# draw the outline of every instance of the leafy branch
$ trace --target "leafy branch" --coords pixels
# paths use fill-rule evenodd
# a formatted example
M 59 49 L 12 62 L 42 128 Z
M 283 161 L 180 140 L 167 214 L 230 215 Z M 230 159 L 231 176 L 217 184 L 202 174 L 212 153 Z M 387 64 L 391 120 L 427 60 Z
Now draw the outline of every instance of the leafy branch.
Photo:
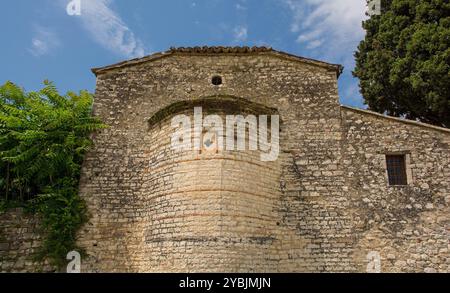
M 5 207 L 7 202 L 21 202 L 31 211 L 41 216 L 43 233 L 46 237 L 39 255 L 41 260 L 47 257 L 55 266 L 62 266 L 66 253 L 76 248 L 76 232 L 87 219 L 85 204 L 78 194 L 78 184 L 83 156 L 92 144 L 89 136 L 92 132 L 106 127 L 101 121 L 91 115 L 93 100 L 92 95 L 82 90 L 78 95 L 71 92 L 62 97 L 52 83 L 45 81 L 43 90 L 26 93 L 23 89 L 10 82 L 0 87 L 0 173 L 2 174 L 0 182 L 0 194 Z

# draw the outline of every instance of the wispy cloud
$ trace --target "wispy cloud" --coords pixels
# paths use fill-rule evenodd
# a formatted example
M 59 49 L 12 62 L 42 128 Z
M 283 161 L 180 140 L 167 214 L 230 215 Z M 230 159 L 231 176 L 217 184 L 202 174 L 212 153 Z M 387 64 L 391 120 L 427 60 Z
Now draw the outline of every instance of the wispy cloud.
M 247 40 L 248 36 L 248 30 L 247 26 L 241 25 L 237 25 L 233 30 L 234 43 L 235 42 L 237 43 L 241 42 L 245 42 Z
M 241 44 L 247 41 L 248 39 L 248 32 L 247 19 L 248 15 L 247 6 L 247 0 L 237 0 L 234 6 L 236 13 L 237 19 L 238 17 L 237 25 L 234 26 L 232 32 L 233 43 L 236 44 Z
M 365 19 L 366 3 L 362 0 L 283 0 L 292 13 L 291 32 L 296 33 L 298 43 L 305 46 L 306 49 L 314 51 L 310 52 L 317 57 L 327 58 L 331 61 L 343 63 L 347 65 L 352 64 L 352 55 L 348 53 L 355 50 L 358 43 L 364 36 L 364 32 L 361 26 L 361 22 Z
M 111 51 L 129 58 L 136 57 L 140 57 L 144 55 L 145 49 L 142 41 L 136 37 L 132 30 L 127 26 L 118 13 L 114 11 L 111 7 L 113 0 L 83 0 L 81 3 L 81 15 L 79 16 L 82 22 L 83 26 L 90 34 L 96 42 Z
M 50 53 L 61 45 L 59 38 L 55 32 L 51 29 L 37 25 L 35 25 L 33 29 L 34 30 L 34 34 L 31 41 L 31 47 L 29 50 L 30 53 L 36 57 L 39 57 Z
M 236 4 L 235 5 L 236 10 L 241 11 L 246 11 L 247 9 L 246 5 L 245 7 L 243 2 L 242 4 L 240 3 L 238 3 Z
M 296 42 L 300 45 L 302 49 L 307 51 L 307 55 L 312 57 L 330 62 L 342 64 L 345 66 L 345 70 L 340 79 L 340 83 L 342 87 L 340 91 L 343 103 L 358 106 L 362 106 L 362 101 L 358 85 L 358 80 L 352 77 L 351 72 L 356 64 L 352 53 L 356 50 L 360 40 L 364 38 L 365 33 L 361 25 L 362 21 L 366 19 L 366 1 L 360 0 L 282 0 L 287 8 L 291 11 L 292 17 L 290 31 L 296 35 Z

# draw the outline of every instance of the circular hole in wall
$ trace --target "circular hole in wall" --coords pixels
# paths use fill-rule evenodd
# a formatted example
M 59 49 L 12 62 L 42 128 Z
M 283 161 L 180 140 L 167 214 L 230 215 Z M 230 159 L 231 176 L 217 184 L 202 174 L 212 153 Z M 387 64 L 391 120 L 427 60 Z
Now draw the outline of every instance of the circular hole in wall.
M 222 77 L 220 76 L 213 76 L 211 81 L 213 85 L 219 86 L 217 85 L 222 85 L 223 81 L 222 82 Z

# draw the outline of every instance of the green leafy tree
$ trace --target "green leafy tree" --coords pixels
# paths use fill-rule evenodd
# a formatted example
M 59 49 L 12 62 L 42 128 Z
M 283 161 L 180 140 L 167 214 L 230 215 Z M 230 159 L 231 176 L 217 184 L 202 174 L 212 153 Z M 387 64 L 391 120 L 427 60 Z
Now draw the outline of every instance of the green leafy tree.
M 362 24 L 366 32 L 366 37 L 360 44 L 356 53 L 356 67 L 353 74 L 360 79 L 360 86 L 365 102 L 371 110 L 391 115 L 425 122 L 450 128 L 450 5 L 448 0 L 381 0 L 382 14 L 373 16 Z
M 13 201 L 24 203 L 31 210 L 41 215 L 43 232 L 46 236 L 41 254 L 41 258 L 47 257 L 57 265 L 62 265 L 66 254 L 75 247 L 76 232 L 86 220 L 86 211 L 83 200 L 78 196 L 78 185 L 82 161 L 84 155 L 92 143 L 89 136 L 94 131 L 105 127 L 98 119 L 91 116 L 93 100 L 92 96 L 86 91 L 81 91 L 78 95 L 71 92 L 64 96 L 59 95 L 57 90 L 52 83 L 44 82 L 45 87 L 41 91 L 25 93 L 23 89 L 9 82 L 0 87 L 0 170 L 2 174 L 0 184 L 0 192 L 3 196 L 3 202 Z

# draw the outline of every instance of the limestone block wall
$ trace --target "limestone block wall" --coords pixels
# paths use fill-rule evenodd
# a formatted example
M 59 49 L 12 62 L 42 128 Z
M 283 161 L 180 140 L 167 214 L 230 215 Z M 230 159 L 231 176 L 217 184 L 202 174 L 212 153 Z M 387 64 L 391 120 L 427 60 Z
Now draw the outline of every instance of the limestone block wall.
M 351 210 L 355 223 L 355 263 L 359 271 L 365 271 L 367 262 L 365 258 L 370 251 L 376 251 L 381 255 L 382 272 L 450 272 L 450 208 L 450 131 L 409 123 L 342 107 L 344 139 L 343 148 L 347 193 L 351 202 Z M 385 154 L 404 153 L 409 157 L 407 164 L 410 171 L 409 186 L 389 186 L 386 175 Z
M 84 262 L 84 271 L 219 271 L 223 272 L 270 271 L 352 271 L 352 222 L 347 210 L 350 204 L 343 192 L 344 183 L 343 172 L 340 165 L 342 136 L 336 77 L 336 71 L 305 62 L 295 61 L 269 54 L 190 54 L 176 53 L 168 57 L 117 68 L 98 73 L 95 106 L 95 113 L 111 126 L 95 136 L 95 148 L 90 152 L 85 161 L 80 189 L 88 204 L 92 217 L 81 233 L 79 242 L 87 251 L 91 257 Z M 230 154 L 218 160 L 185 158 L 188 162 L 164 152 L 158 145 L 167 143 L 168 137 L 153 131 L 149 126 L 148 120 L 160 110 L 180 101 L 190 101 L 213 96 L 234 96 L 278 110 L 283 123 L 280 136 L 281 152 L 277 162 L 267 168 L 245 154 Z M 211 77 L 218 74 L 224 79 L 221 86 L 211 85 Z
M 49 272 L 53 271 L 52 267 L 45 263 L 36 262 L 34 258 L 40 247 L 42 242 L 42 236 L 39 232 L 39 219 L 34 216 L 25 214 L 22 208 L 11 209 L 0 214 L 0 272 Z
M 261 162 L 258 152 L 192 150 L 179 152 L 172 149 L 170 145 L 171 137 L 166 134 L 173 132 L 169 117 L 151 128 L 147 140 L 149 164 L 143 187 L 147 196 L 144 201 L 148 214 L 145 223 L 145 233 L 141 248 L 141 258 L 140 271 L 221 271 L 226 263 L 228 269 L 246 271 L 268 271 L 277 270 L 277 260 L 269 257 L 277 253 L 274 242 L 279 241 L 276 223 L 278 219 L 276 211 L 279 198 L 278 184 L 279 180 L 279 167 L 277 162 Z M 193 109 L 184 113 L 187 117 L 192 116 Z
M 79 232 L 78 243 L 89 255 L 82 260 L 82 272 L 366 272 L 369 252 L 381 256 L 381 272 L 450 272 L 450 131 L 410 121 L 405 121 L 339 105 L 335 67 L 265 50 L 198 49 L 173 51 L 95 71 L 97 75 L 94 113 L 111 127 L 93 135 L 95 145 L 84 160 L 79 192 L 87 204 L 91 220 Z M 174 151 L 170 146 L 172 117 L 182 114 L 192 117 L 194 104 L 204 106 L 205 113 L 223 116 L 231 112 L 235 114 L 267 114 L 267 110 L 280 116 L 280 154 L 275 162 L 262 162 L 258 151 Z M 30 260 L 40 243 L 38 220 L 24 215 L 19 209 L 0 215 L 0 271 L 35 271 L 41 268 Z M 406 154 L 409 181 L 407 186 L 388 186 L 385 154 Z M 213 76 L 221 76 L 223 83 L 215 86 L 211 82 Z

